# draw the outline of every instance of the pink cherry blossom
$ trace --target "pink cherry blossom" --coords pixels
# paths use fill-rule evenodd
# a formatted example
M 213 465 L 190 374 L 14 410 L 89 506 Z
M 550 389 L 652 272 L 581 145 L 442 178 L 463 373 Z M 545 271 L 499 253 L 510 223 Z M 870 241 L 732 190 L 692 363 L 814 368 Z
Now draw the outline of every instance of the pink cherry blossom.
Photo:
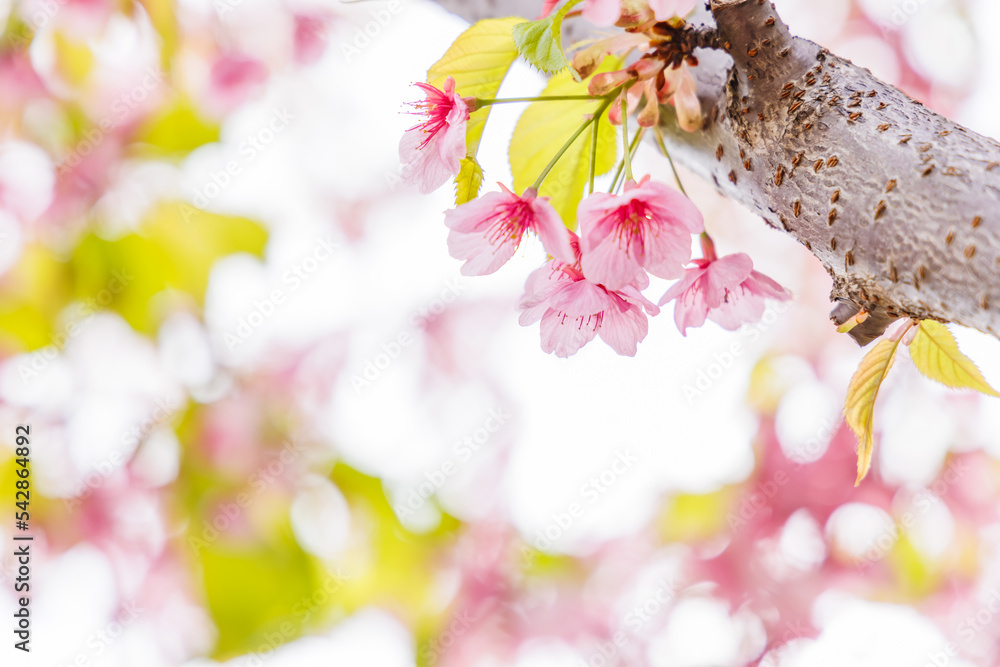
M 571 356 L 598 335 L 620 355 L 635 356 L 637 344 L 645 338 L 648 328 L 646 313 L 656 315 L 660 310 L 639 292 L 648 285 L 648 278 L 643 274 L 642 279 L 615 292 L 586 279 L 578 264 L 573 265 L 551 260 L 531 274 L 526 283 L 526 291 L 519 304 L 521 312 L 519 322 L 523 327 L 541 321 L 541 346 L 544 351 L 562 358 Z
M 649 0 L 649 6 L 653 11 L 657 21 L 665 21 L 675 16 L 684 16 L 694 8 L 697 3 L 697 0 Z
M 515 254 L 525 232 L 532 231 L 537 234 L 547 252 L 558 260 L 571 263 L 575 261 L 575 255 L 570 243 L 570 233 L 546 197 L 538 198 L 536 189 L 530 188 L 519 197 L 501 184 L 502 192 L 491 192 L 445 213 L 445 224 L 451 229 L 448 239 L 449 252 L 454 258 L 467 260 L 461 270 L 463 275 L 485 275 L 495 272 Z
M 449 76 L 442 91 L 428 84 L 420 83 L 414 84 L 424 91 L 427 99 L 413 104 L 426 119 L 405 132 L 399 144 L 399 158 L 404 165 L 401 174 L 403 180 L 417 184 L 419 191 L 425 194 L 436 189 L 460 171 L 460 162 L 466 155 L 466 127 L 470 112 L 467 102 L 455 92 L 455 80 Z
M 644 270 L 661 278 L 676 278 L 682 276 L 684 264 L 691 258 L 691 234 L 703 231 L 703 216 L 686 196 L 660 183 L 652 182 L 647 175 L 640 182 L 628 181 L 621 196 L 600 193 L 589 196 L 580 203 L 577 213 L 581 231 L 582 267 L 588 279 L 612 289 L 620 289 L 639 280 Z
M 676 299 L 674 318 L 679 330 L 686 336 L 687 327 L 701 327 L 709 318 L 727 330 L 736 330 L 743 324 L 757 321 L 763 316 L 765 300 L 769 298 L 784 301 L 791 299 L 791 293 L 770 278 L 754 270 L 752 260 L 743 252 L 716 259 L 713 252 L 708 252 L 709 258 L 695 260 L 695 267 L 686 270 L 684 277 L 670 288 L 660 300 L 660 305 Z

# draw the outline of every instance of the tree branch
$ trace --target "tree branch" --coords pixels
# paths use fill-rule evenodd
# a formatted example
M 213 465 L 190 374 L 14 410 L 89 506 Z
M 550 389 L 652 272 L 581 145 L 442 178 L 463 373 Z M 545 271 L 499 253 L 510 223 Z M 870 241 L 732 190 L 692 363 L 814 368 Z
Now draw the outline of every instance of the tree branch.
M 861 345 L 871 341 L 898 317 L 951 321 L 1000 336 L 1000 144 L 932 112 L 897 89 L 812 42 L 792 36 L 769 0 L 711 0 L 710 6 L 724 51 L 699 51 L 695 72 L 705 120 L 701 131 L 688 134 L 679 128 L 672 113 L 663 114 L 663 134 L 676 160 L 715 184 L 720 192 L 762 216 L 771 226 L 795 236 L 821 261 L 833 278 L 834 321 L 840 324 L 863 308 L 872 315 L 850 333 Z M 518 9 L 531 13 L 534 2 L 485 3 L 479 10 L 504 15 Z M 477 18 L 477 2 L 442 3 L 467 18 Z

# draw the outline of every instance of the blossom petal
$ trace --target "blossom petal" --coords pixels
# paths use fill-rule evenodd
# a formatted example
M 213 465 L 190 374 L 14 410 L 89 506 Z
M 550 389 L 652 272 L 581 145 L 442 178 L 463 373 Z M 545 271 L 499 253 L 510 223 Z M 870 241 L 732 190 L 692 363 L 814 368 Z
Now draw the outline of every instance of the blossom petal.
M 610 234 L 588 252 L 584 251 L 581 262 L 581 266 L 587 279 L 595 283 L 601 284 L 610 289 L 620 289 L 636 281 L 643 272 L 642 268 L 635 258 L 634 254 L 620 247 L 619 240 L 615 234 Z
M 702 287 L 706 293 L 705 298 L 710 308 L 715 308 L 722 304 L 727 291 L 736 291 L 750 275 L 753 269 L 752 259 L 744 253 L 737 253 L 728 255 L 711 262 L 707 267 Z
M 490 243 L 487 237 L 480 233 L 466 234 L 452 230 L 448 237 L 448 249 L 452 257 L 466 260 L 460 270 L 461 274 L 467 276 L 478 276 L 492 274 L 504 265 L 515 253 L 521 241 L 521 237 L 506 237 L 496 244 Z
M 533 226 L 546 252 L 560 262 L 571 264 L 575 262 L 575 253 L 571 245 L 571 235 L 558 214 L 547 199 L 538 198 L 531 202 L 531 209 L 534 217 Z
M 718 307 L 709 311 L 708 318 L 715 322 L 725 329 L 735 332 L 742 324 L 758 322 L 764 313 L 765 303 L 764 299 L 750 294 L 742 285 L 738 290 L 729 294 L 728 299 Z
M 555 353 L 557 357 L 566 358 L 574 354 L 597 335 L 597 319 L 590 316 L 582 316 L 574 318 L 550 308 L 543 317 L 540 324 L 542 350 L 548 353 Z
M 744 284 L 750 293 L 759 296 L 784 301 L 790 300 L 793 297 L 791 292 L 769 277 L 756 271 L 752 271 L 749 275 Z
M 643 340 L 648 332 L 648 324 L 647 319 L 640 308 L 632 305 L 623 312 L 616 309 L 610 309 L 606 311 L 599 331 L 600 338 L 619 354 L 626 356 L 634 356 L 637 351 L 637 344 Z

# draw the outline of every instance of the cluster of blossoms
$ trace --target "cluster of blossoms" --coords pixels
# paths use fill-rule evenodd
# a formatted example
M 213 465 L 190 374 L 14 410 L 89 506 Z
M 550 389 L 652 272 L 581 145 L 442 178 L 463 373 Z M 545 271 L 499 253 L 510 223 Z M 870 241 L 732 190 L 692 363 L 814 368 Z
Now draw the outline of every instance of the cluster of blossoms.
M 697 207 L 681 192 L 645 177 L 633 180 L 626 156 L 626 178 L 622 194 L 591 193 L 577 205 L 578 235 L 566 227 L 547 197 L 538 196 L 538 183 L 518 194 L 504 186 L 445 213 L 450 255 L 463 261 L 462 275 L 485 275 L 497 271 L 514 255 L 527 231 L 536 235 L 551 259 L 529 276 L 519 307 L 522 326 L 540 322 L 542 350 L 567 358 L 598 335 L 619 354 L 632 356 L 648 331 L 647 316 L 657 315 L 660 309 L 641 294 L 649 285 L 649 275 L 678 281 L 660 298 L 659 307 L 673 300 L 675 321 L 682 334 L 710 319 L 730 331 L 761 318 L 766 298 L 788 300 L 791 293 L 755 270 L 749 257 L 741 253 L 718 258 Z M 593 75 L 587 91 L 596 100 L 604 99 L 610 121 L 621 126 L 645 96 L 647 102 L 637 116 L 641 127 L 657 125 L 660 105 L 669 99 L 676 105 L 681 126 L 692 132 L 700 123 L 700 110 L 689 71 L 657 52 L 655 30 L 640 31 L 662 17 L 689 10 L 695 2 L 683 0 L 643 3 L 589 0 L 582 13 L 600 24 L 622 23 L 640 28 L 596 43 L 575 55 L 574 64 L 581 76 L 589 76 L 607 53 L 637 48 L 653 50 L 625 69 Z M 419 83 L 427 98 L 414 105 L 424 121 L 409 129 L 399 144 L 404 179 L 416 184 L 422 193 L 431 192 L 459 173 L 461 160 L 466 156 L 466 124 L 484 101 L 457 95 L 453 78 L 448 78 L 442 89 Z M 692 235 L 700 234 L 703 257 L 692 262 Z

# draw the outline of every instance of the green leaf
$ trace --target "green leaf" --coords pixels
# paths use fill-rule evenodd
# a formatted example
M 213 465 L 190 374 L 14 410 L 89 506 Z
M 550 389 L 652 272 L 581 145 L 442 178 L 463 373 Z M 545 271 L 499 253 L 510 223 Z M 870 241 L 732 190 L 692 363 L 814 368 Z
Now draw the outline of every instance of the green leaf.
M 946 326 L 933 320 L 925 320 L 920 322 L 916 335 L 910 346 L 910 356 L 918 370 L 929 378 L 954 389 L 972 389 L 994 397 L 1000 396 L 987 382 L 973 361 L 961 352 L 953 336 Z
M 481 167 L 474 157 L 468 157 L 462 160 L 460 171 L 455 181 L 456 189 L 456 205 L 460 205 L 468 202 L 477 197 L 483 181 L 483 171 Z
M 543 19 L 519 24 L 513 27 L 513 36 L 519 53 L 531 64 L 545 73 L 554 73 L 560 71 L 569 65 L 562 46 L 561 26 L 566 14 L 582 0 L 569 0 L 553 15 Z M 579 81 L 579 77 L 574 74 L 574 78 Z
M 568 63 L 563 53 L 561 41 L 561 17 L 551 16 L 545 19 L 520 24 L 514 27 L 513 34 L 518 51 L 522 57 L 538 69 L 546 73 L 555 73 L 567 67 Z
M 428 70 L 428 83 L 441 89 L 449 76 L 454 77 L 456 93 L 465 97 L 494 98 L 511 65 L 518 55 L 512 34 L 513 27 L 526 20 L 518 17 L 481 20 L 461 34 L 441 58 Z M 482 135 L 490 110 L 488 106 L 471 113 L 468 121 L 466 135 L 467 159 L 475 160 Z M 466 192 L 461 184 L 456 188 L 457 204 Z M 463 173 L 467 168 L 463 162 Z
M 866 354 L 850 382 L 845 403 L 845 419 L 859 439 L 858 456 L 858 476 L 856 482 L 856 487 L 866 475 L 869 469 L 873 451 L 873 424 L 874 406 L 879 390 L 891 367 L 900 341 L 884 339 Z
M 116 311 L 137 331 L 152 333 L 159 324 L 157 303 L 152 297 L 170 288 L 188 294 L 197 303 L 202 303 L 211 268 L 220 257 L 240 252 L 262 255 L 268 233 L 257 223 L 249 219 L 212 214 L 183 203 L 163 203 L 150 210 L 138 232 L 112 241 L 93 236 L 86 237 L 75 250 L 70 265 L 76 298 L 84 301 L 97 299 L 108 287 L 124 283 L 124 288 L 116 291 L 100 306 Z
M 513 180 L 514 191 L 518 193 L 531 186 L 548 163 L 585 120 L 599 108 L 602 100 L 584 101 L 535 102 L 526 109 L 516 125 L 510 145 L 509 157 Z M 590 125 L 564 154 L 543 182 L 539 194 L 548 197 L 568 228 L 575 229 L 577 207 L 589 178 L 589 163 L 594 126 Z M 595 173 L 600 176 L 614 168 L 617 154 L 617 134 L 604 113 L 599 122 Z M 568 70 L 552 76 L 542 96 L 587 95 L 587 83 L 576 82 Z M 598 71 L 612 71 L 621 68 L 621 59 L 608 57 Z

